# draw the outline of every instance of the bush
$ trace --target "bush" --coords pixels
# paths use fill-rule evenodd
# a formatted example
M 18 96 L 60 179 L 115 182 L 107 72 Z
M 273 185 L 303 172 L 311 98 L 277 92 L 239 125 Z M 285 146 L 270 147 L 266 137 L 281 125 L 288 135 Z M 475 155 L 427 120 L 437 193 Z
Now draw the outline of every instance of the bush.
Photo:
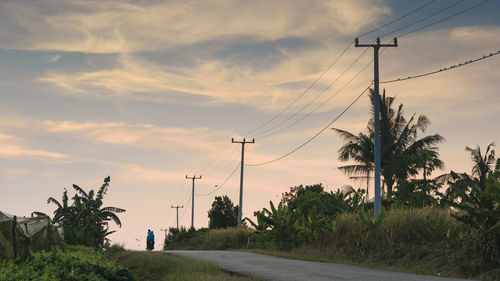
M 105 256 L 101 251 L 81 246 L 69 246 L 67 253 L 54 253 L 42 251 L 35 253 L 33 259 L 28 260 L 19 264 L 12 260 L 3 261 L 0 271 L 0 280 L 10 281 L 8 280 L 92 280 L 98 281 L 101 280 L 135 280 L 128 270 Z
M 175 228 L 171 228 L 165 240 L 164 247 L 165 250 L 170 249 L 181 249 L 190 250 L 194 249 L 211 250 L 219 250 L 243 248 L 247 247 L 248 239 L 253 231 L 247 229 L 237 230 L 236 228 L 216 229 L 209 229 L 203 228 L 198 230 L 182 228 L 178 230 Z

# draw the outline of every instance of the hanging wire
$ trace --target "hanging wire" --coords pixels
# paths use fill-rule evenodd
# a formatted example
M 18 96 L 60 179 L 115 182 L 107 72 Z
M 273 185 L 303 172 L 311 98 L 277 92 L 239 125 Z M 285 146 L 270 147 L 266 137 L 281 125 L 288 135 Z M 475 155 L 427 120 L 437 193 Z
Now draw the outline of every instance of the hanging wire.
M 339 75 L 338 75 L 334 81 L 330 83 L 327 87 L 316 95 L 311 101 L 307 103 L 303 106 L 296 112 L 281 122 L 274 126 L 266 130 L 255 136 L 255 138 L 263 138 L 268 136 L 273 135 L 278 132 L 280 132 L 283 130 L 278 130 L 277 132 L 273 133 L 268 133 L 275 129 L 279 127 L 288 121 L 292 119 L 302 112 L 302 111 L 308 107 L 328 90 L 341 78 L 365 55 L 368 50 L 369 49 L 365 49 L 343 72 Z M 297 123 L 292 123 L 295 124 Z M 287 128 L 290 126 L 286 127 Z
M 456 13 L 437 21 L 424 26 L 413 30 L 402 34 L 396 37 L 402 37 L 407 35 L 424 29 L 429 27 L 440 23 L 459 15 L 464 13 L 488 2 L 488 0 L 485 0 L 481 2 L 471 6 Z
M 371 82 L 370 85 L 357 97 L 334 119 L 324 127 L 318 132 L 305 142 L 300 145 L 291 151 L 283 155 L 272 160 L 260 163 L 245 164 L 248 166 L 260 166 L 272 163 L 280 160 L 294 153 L 309 143 L 317 137 L 327 129 L 335 122 L 361 98 L 364 94 L 370 87 L 372 84 Z
M 379 36 L 381 38 L 388 36 L 397 32 L 405 29 L 419 23 L 435 16 L 464 2 L 466 0 L 461 0 L 459 1 L 454 3 L 436 12 L 426 16 L 420 19 L 402 27 L 398 28 L 394 30 Z
M 216 189 L 212 191 L 205 194 L 195 194 L 200 197 L 207 196 L 214 193 L 224 186 L 227 182 L 234 174 L 241 165 L 241 163 L 238 163 L 238 164 L 234 169 L 230 175 L 220 184 L 215 186 L 216 188 Z
M 424 8 L 437 1 L 438 0 L 432 0 L 417 8 L 412 11 L 393 20 L 381 26 L 376 28 L 357 36 L 359 38 L 360 38 L 367 35 L 379 30 L 400 20 Z
M 454 69 L 474 63 L 494 56 L 500 54 L 500 49 L 499 51 L 485 55 L 479 58 L 469 60 L 459 64 L 450 66 L 448 67 L 442 68 L 438 70 L 420 74 L 406 77 L 407 78 L 400 78 L 389 80 L 387 80 L 379 82 L 379 84 L 384 84 L 414 79 L 439 73 L 442 72 Z

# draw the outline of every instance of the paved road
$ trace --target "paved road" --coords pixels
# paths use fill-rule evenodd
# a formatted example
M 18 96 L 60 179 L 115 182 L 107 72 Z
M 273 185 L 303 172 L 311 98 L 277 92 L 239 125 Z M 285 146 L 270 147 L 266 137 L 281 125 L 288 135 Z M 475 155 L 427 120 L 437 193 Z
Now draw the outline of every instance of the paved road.
M 194 258 L 218 265 L 224 270 L 254 277 L 262 280 L 277 281 L 318 281 L 357 280 L 412 281 L 434 280 L 438 281 L 457 281 L 463 279 L 456 279 L 396 272 L 368 268 L 357 266 L 346 265 L 330 263 L 314 262 L 294 260 L 258 254 L 241 252 L 217 251 L 164 251 L 169 254 Z

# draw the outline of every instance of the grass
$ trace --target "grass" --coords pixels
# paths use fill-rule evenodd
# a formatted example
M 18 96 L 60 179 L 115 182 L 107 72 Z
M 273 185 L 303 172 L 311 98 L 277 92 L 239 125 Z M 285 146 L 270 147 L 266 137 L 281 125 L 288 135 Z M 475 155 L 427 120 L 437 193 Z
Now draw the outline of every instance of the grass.
M 257 281 L 255 279 L 226 272 L 214 265 L 198 261 L 194 259 L 174 256 L 159 252 L 129 251 L 113 252 L 113 257 L 122 265 L 131 270 L 138 280 L 158 281 L 162 280 L 185 281 L 197 280 L 204 281 Z

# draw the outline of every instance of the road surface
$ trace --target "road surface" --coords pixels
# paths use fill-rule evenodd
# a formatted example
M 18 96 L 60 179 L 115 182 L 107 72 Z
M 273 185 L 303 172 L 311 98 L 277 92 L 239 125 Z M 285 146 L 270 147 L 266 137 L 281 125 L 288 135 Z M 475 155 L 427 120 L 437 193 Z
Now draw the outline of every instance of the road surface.
M 329 263 L 302 261 L 244 252 L 216 251 L 165 251 L 166 253 L 179 256 L 190 257 L 217 265 L 227 271 L 254 277 L 261 280 L 278 281 L 311 281 L 362 280 L 407 281 L 421 281 L 425 280 L 436 281 L 458 281 L 463 279 L 442 278 L 444 277 L 420 275 L 388 271 L 349 265 Z

